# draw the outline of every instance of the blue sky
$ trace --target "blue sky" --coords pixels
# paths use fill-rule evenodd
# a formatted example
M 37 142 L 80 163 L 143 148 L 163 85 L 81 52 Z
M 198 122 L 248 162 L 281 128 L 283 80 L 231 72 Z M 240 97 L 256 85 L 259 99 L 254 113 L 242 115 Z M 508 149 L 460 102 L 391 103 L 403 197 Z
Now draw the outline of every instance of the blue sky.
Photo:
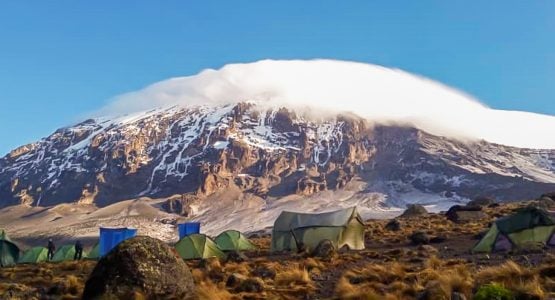
M 348 1 L 208 1 L 1 1 L 0 10 L 0 155 L 18 146 L 44 137 L 60 127 L 78 121 L 81 116 L 106 104 L 111 97 L 169 77 L 195 74 L 205 68 L 217 68 L 227 63 L 256 61 L 260 59 L 327 58 L 360 61 L 396 67 L 432 78 L 468 92 L 492 107 L 503 109 L 531 111 L 555 115 L 555 1 Z

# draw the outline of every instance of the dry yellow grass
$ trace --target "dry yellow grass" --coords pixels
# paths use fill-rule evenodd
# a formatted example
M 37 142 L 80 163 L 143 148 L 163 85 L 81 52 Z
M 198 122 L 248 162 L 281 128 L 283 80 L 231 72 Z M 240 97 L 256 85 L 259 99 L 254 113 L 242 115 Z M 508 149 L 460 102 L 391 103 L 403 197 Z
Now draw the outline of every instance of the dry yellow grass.
M 514 262 L 501 256 L 487 258 L 483 255 L 469 255 L 468 250 L 475 241 L 473 235 L 486 229 L 494 214 L 508 214 L 514 206 L 486 209 L 489 216 L 484 222 L 456 224 L 446 220 L 444 216 L 432 215 L 414 220 L 401 220 L 401 231 L 390 231 L 385 229 L 386 219 L 366 222 L 366 238 L 368 249 L 361 251 L 348 251 L 329 261 L 298 254 L 269 254 L 269 237 L 256 238 L 253 242 L 262 248 L 259 252 L 247 254 L 251 257 L 243 263 L 229 262 L 212 259 L 202 262 L 195 261 L 187 262 L 191 269 L 200 299 L 302 299 L 310 295 L 325 299 L 416 299 L 425 293 L 432 299 L 449 299 L 454 291 L 472 299 L 473 294 L 481 285 L 496 282 L 518 295 L 524 294 L 547 298 L 555 296 L 555 256 L 553 252 L 544 254 L 538 267 L 529 267 L 527 258 L 522 260 L 523 254 L 510 255 Z M 54 299 L 79 299 L 86 279 L 96 263 L 84 261 L 53 264 L 19 265 L 13 268 L 0 268 L 0 296 L 7 291 L 32 295 L 39 289 L 54 292 Z M 410 246 L 406 237 L 415 231 L 425 231 L 431 236 L 445 236 L 450 243 L 423 247 Z M 236 285 L 225 286 L 232 275 L 242 278 L 249 278 L 258 283 L 262 291 L 255 292 L 238 289 Z M 130 297 L 139 300 L 145 297 L 138 294 Z M 29 300 L 34 297 L 22 297 Z
M 275 280 L 277 285 L 285 286 L 296 285 L 305 285 L 311 282 L 310 276 L 306 268 L 295 267 L 290 269 L 277 273 L 276 280 Z
M 508 261 L 500 265 L 483 269 L 477 273 L 475 279 L 478 284 L 483 284 L 487 283 L 494 282 L 501 284 L 508 287 L 517 285 L 523 282 L 534 280 L 535 274 L 530 270 L 522 267 L 512 261 Z
M 200 300 L 226 300 L 233 299 L 233 295 L 228 291 L 224 287 L 223 289 L 216 285 L 210 281 L 204 281 L 197 284 L 197 290 L 198 296 Z
M 337 295 L 340 299 L 353 300 L 375 300 L 382 299 L 380 295 L 376 294 L 374 290 L 369 287 L 364 287 L 362 288 L 358 286 L 352 285 L 346 277 L 342 277 L 337 284 L 335 291 Z
M 513 291 L 520 293 L 531 295 L 535 295 L 543 299 L 545 292 L 541 284 L 538 272 L 540 270 L 535 270 L 527 268 L 524 268 L 512 261 L 508 261 L 503 264 L 495 267 L 486 268 L 480 271 L 476 276 L 476 280 L 477 284 L 483 284 L 492 282 L 496 282 Z

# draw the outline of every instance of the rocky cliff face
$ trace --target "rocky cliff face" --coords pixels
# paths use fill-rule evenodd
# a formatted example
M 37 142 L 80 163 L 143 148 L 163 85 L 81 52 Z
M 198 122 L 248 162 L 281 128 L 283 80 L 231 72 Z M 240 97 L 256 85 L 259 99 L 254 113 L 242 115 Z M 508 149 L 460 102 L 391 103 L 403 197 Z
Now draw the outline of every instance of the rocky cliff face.
M 169 209 L 186 214 L 188 204 L 231 187 L 265 198 L 278 197 L 291 194 L 310 195 L 326 190 L 340 189 L 355 178 L 367 183 L 365 191 L 385 193 L 389 205 L 403 205 L 407 202 L 425 201 L 423 194 L 432 194 L 442 199 L 458 199 L 462 201 L 480 195 L 490 195 L 502 200 L 514 200 L 538 195 L 555 189 L 555 150 L 522 149 L 481 142 L 463 143 L 455 140 L 434 136 L 413 128 L 397 126 L 372 125 L 367 121 L 352 115 L 340 115 L 315 121 L 286 109 L 262 110 L 249 102 L 235 105 L 185 108 L 177 107 L 155 110 L 117 118 L 91 119 L 71 127 L 60 129 L 45 139 L 16 149 L 0 160 L 0 207 L 18 204 L 33 206 L 47 206 L 68 202 L 91 203 L 102 206 L 126 199 L 142 196 L 160 197 L 182 194 L 181 199 L 168 204 Z

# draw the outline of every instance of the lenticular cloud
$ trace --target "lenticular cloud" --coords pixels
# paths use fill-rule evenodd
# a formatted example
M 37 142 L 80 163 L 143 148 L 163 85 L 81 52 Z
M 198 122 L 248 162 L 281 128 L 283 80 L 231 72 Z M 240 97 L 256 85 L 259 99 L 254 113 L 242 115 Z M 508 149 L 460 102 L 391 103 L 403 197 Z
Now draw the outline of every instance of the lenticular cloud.
M 467 94 L 429 79 L 399 70 L 369 64 L 331 60 L 287 61 L 264 60 L 258 62 L 243 64 L 229 64 L 218 70 L 205 70 L 197 75 L 170 79 L 153 84 L 139 91 L 121 95 L 101 110 L 101 114 L 121 114 L 174 105 L 190 106 L 201 105 L 216 105 L 247 101 L 254 101 L 262 107 L 286 107 L 318 115 L 335 114 L 341 112 L 350 112 L 378 123 L 391 123 L 410 124 L 433 134 L 465 139 L 484 139 L 491 142 L 520 147 L 537 148 L 555 148 L 555 117 L 525 112 L 496 110 L 486 106 Z

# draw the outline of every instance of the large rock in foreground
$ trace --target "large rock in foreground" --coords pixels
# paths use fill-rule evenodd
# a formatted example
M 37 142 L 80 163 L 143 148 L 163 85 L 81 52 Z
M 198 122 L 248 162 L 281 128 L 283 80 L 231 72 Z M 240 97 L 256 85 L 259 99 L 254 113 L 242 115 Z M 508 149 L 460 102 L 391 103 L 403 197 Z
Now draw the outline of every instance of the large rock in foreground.
M 132 299 L 134 295 L 140 294 L 149 299 L 197 299 L 193 279 L 190 271 L 186 264 L 175 253 L 170 247 L 161 241 L 150 237 L 141 236 L 124 241 L 99 261 L 86 283 L 82 299 Z

